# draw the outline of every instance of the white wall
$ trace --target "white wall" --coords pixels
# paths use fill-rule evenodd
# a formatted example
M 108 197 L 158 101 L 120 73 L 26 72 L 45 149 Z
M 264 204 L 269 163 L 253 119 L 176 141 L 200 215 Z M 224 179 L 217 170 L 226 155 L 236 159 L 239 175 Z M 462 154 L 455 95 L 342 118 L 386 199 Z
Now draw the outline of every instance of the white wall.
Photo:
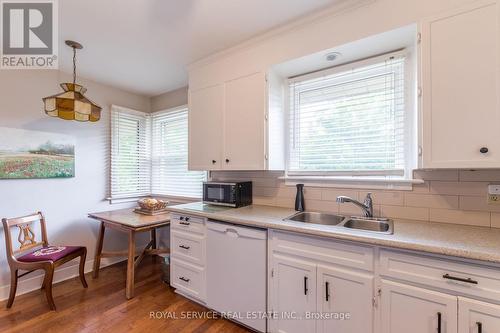
M 180 106 L 188 104 L 188 94 L 187 87 L 183 87 L 178 89 L 177 89 L 151 98 L 151 110 L 152 112 L 156 111 L 160 111 Z
M 70 82 L 70 76 L 56 71 L 42 70 L 2 70 L 0 74 L 0 127 L 10 127 L 68 134 L 76 138 L 76 156 L 75 177 L 63 179 L 13 180 L 0 180 L 0 217 L 13 217 L 25 215 L 41 210 L 46 214 L 49 239 L 53 244 L 84 245 L 88 248 L 87 268 L 91 269 L 98 227 L 98 223 L 86 217 L 86 213 L 128 207 L 132 204 L 111 205 L 103 199 L 107 196 L 107 185 L 109 181 L 109 154 L 110 122 L 109 105 L 115 104 L 146 111 L 150 110 L 150 99 L 92 82 L 82 81 L 83 85 L 88 88 L 87 96 L 103 107 L 101 120 L 96 123 L 83 123 L 52 118 L 45 115 L 41 98 L 61 92 L 59 82 Z M 5 255 L 5 243 L 2 229 L 0 239 L 0 299 L 7 298 L 10 281 L 9 270 Z M 105 249 L 125 249 L 127 244 L 125 235 L 109 230 L 105 236 Z M 18 294 L 40 286 L 41 279 L 33 273 L 22 278 L 18 290 Z M 56 280 L 77 273 L 74 267 L 66 269 L 62 268 L 56 275 Z

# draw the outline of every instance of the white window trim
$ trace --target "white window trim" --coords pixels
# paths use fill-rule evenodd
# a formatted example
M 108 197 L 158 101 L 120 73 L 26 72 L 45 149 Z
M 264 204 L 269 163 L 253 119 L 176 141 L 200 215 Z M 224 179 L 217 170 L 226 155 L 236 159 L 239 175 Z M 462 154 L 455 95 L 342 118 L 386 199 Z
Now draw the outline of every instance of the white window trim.
M 151 196 L 168 199 L 175 202 L 182 203 L 196 202 L 201 200 L 203 197 L 189 197 L 172 195 L 153 193 L 153 185 L 151 185 Z M 186 110 L 189 118 L 189 111 L 188 104 L 184 104 L 179 106 L 157 111 L 150 113 L 151 120 L 155 115 L 160 114 L 165 114 L 173 112 L 181 111 Z M 152 157 L 151 164 L 151 168 L 153 168 L 153 158 L 154 151 L 153 153 L 154 140 L 153 136 L 154 130 L 151 130 L 151 147 L 152 151 L 151 156 Z M 208 179 L 208 174 L 209 173 L 205 172 L 205 180 Z M 152 183 L 153 181 L 153 170 L 151 170 Z M 153 121 L 151 121 L 151 127 L 154 127 Z
M 414 185 L 423 184 L 425 180 L 413 178 L 413 170 L 417 168 L 417 157 L 418 134 L 416 126 L 418 121 L 416 55 L 415 49 L 410 46 L 404 49 L 330 68 L 290 78 L 284 82 L 287 87 L 292 83 L 334 74 L 354 68 L 370 65 L 384 60 L 391 56 L 402 56 L 406 57 L 405 66 L 405 109 L 408 115 L 406 125 L 405 138 L 408 157 L 405 161 L 405 174 L 402 178 L 391 175 L 392 171 L 381 173 L 380 177 L 374 176 L 374 172 L 356 171 L 311 172 L 303 171 L 295 171 L 289 172 L 290 140 L 290 89 L 285 89 L 285 133 L 286 137 L 285 156 L 285 175 L 279 178 L 285 180 L 285 185 L 294 186 L 300 183 L 307 186 L 341 188 L 370 189 L 385 189 L 412 190 Z
M 134 196 L 112 197 L 111 194 L 111 164 L 109 167 L 109 187 L 108 191 L 109 195 L 104 199 L 111 204 L 119 204 L 124 203 L 135 202 L 139 199 L 147 197 L 151 197 L 160 198 L 173 202 L 180 204 L 185 203 L 197 202 L 201 200 L 201 198 L 184 197 L 176 196 L 172 196 L 161 194 L 156 194 L 152 192 L 152 189 L 150 189 L 150 193 L 143 195 Z M 117 105 L 113 104 L 111 108 L 115 107 L 123 110 L 129 113 L 143 116 L 147 117 L 151 119 L 154 114 L 158 113 L 173 112 L 185 109 L 189 109 L 187 104 L 163 110 L 156 111 L 151 113 L 140 111 Z M 150 130 L 150 138 L 149 136 L 151 152 L 150 157 L 150 168 L 152 169 L 152 156 L 153 132 L 151 127 Z M 148 126 L 152 127 L 151 122 Z M 152 171 L 150 169 L 151 175 L 152 179 Z M 207 172 L 207 180 L 209 176 Z M 110 148 L 112 143 L 110 142 Z M 110 155 L 111 153 L 111 147 L 110 149 Z M 112 125 L 110 122 L 110 127 Z M 112 140 L 112 137 L 109 138 Z

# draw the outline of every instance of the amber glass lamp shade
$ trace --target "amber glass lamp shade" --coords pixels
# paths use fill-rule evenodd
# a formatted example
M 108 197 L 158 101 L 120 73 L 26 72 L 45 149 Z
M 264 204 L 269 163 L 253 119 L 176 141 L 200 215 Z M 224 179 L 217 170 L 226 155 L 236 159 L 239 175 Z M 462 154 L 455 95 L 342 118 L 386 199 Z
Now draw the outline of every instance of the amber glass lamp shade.
M 65 120 L 73 120 L 85 122 L 87 121 L 94 122 L 98 121 L 100 119 L 101 107 L 85 97 L 86 88 L 80 85 L 72 83 L 64 83 L 60 84 L 64 92 L 59 94 L 43 98 L 45 113 L 50 116 L 54 117 L 58 117 Z

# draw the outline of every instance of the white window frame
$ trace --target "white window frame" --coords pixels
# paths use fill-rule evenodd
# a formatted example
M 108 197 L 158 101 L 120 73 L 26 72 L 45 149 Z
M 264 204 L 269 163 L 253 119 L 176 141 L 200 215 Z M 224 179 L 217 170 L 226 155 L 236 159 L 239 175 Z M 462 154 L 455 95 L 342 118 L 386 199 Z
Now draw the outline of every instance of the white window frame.
M 130 202 L 138 200 L 139 198 L 152 196 L 164 198 L 172 200 L 176 202 L 188 202 L 199 201 L 201 198 L 173 196 L 169 195 L 153 193 L 152 189 L 153 171 L 153 128 L 152 119 L 155 114 L 170 112 L 186 109 L 188 109 L 188 105 L 184 105 L 169 109 L 158 111 L 153 113 L 149 113 L 128 108 L 116 105 L 111 105 L 112 112 L 117 111 L 139 116 L 143 117 L 147 120 L 146 125 L 147 126 L 146 133 L 147 138 L 146 141 L 147 157 L 149 165 L 149 192 L 140 195 L 120 196 L 113 196 L 112 193 L 113 180 L 112 167 L 112 158 L 114 143 L 113 132 L 111 129 L 110 142 L 110 152 L 109 175 L 109 186 L 108 191 L 109 195 L 106 199 L 112 204 L 119 203 Z M 113 127 L 112 117 L 110 117 L 110 127 Z
M 152 171 L 151 169 L 152 189 L 152 195 L 159 197 L 164 197 L 175 200 L 180 202 L 185 201 L 191 201 L 198 200 L 202 199 L 202 188 L 200 183 L 200 197 L 194 197 L 178 196 L 169 194 L 161 193 L 163 194 L 154 193 L 154 188 L 153 183 L 155 176 L 155 171 L 154 169 L 156 156 L 155 155 L 155 140 L 154 136 L 155 132 L 154 125 L 155 127 L 154 120 L 155 115 L 161 115 L 181 111 L 186 111 L 189 118 L 189 112 L 188 105 L 184 105 L 176 107 L 158 111 L 151 113 L 151 158 L 151 163 Z M 207 172 L 205 172 L 205 182 L 207 179 Z M 188 156 L 185 157 L 188 158 Z
M 285 116 L 285 131 L 286 135 L 285 154 L 285 173 L 284 178 L 286 185 L 294 185 L 301 183 L 312 186 L 324 187 L 359 188 L 411 190 L 414 184 L 423 184 L 423 180 L 413 178 L 413 170 L 417 168 L 417 158 L 418 136 L 417 128 L 418 120 L 417 92 L 416 53 L 412 47 L 400 50 L 334 67 L 327 69 L 293 77 L 286 80 L 285 105 L 286 109 Z M 382 62 L 391 57 L 405 57 L 404 91 L 405 97 L 405 168 L 403 177 L 395 175 L 391 172 L 363 171 L 337 171 L 321 172 L 299 171 L 289 171 L 291 132 L 290 126 L 291 108 L 291 93 L 290 84 L 295 82 L 309 80 L 334 74 Z
M 151 157 L 150 136 L 150 123 L 149 116 L 144 112 L 116 105 L 111 105 L 110 130 L 111 134 L 110 151 L 109 186 L 109 200 L 115 202 L 122 202 L 143 197 L 147 197 L 150 193 L 151 187 L 151 181 L 150 183 L 151 176 L 150 161 Z M 115 150 L 119 149 L 114 145 L 116 145 L 115 136 L 120 134 L 115 132 L 113 120 L 117 112 L 121 114 L 128 115 L 135 120 L 144 121 L 144 128 L 142 129 L 144 132 L 144 141 L 145 147 L 139 147 L 139 151 L 144 149 L 145 153 L 143 157 L 141 153 L 137 155 L 141 161 L 141 167 L 139 171 L 141 175 L 145 175 L 149 180 L 144 182 L 146 186 L 144 191 L 136 191 L 142 194 L 129 192 L 123 194 L 117 193 L 113 193 L 113 169 Z

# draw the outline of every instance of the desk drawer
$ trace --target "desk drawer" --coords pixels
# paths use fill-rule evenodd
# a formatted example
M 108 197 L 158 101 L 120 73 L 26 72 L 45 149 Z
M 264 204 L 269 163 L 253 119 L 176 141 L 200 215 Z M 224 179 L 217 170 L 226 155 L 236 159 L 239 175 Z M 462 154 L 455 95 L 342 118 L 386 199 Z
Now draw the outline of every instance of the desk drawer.
M 195 265 L 187 263 L 178 259 L 172 258 L 171 263 L 171 286 L 178 289 L 182 292 L 188 295 L 203 301 L 205 301 L 205 287 L 206 281 L 204 269 Z
M 436 258 L 428 256 L 415 254 L 416 255 L 389 250 L 380 250 L 380 274 L 384 276 L 442 289 L 450 290 L 459 293 L 493 300 L 497 302 L 500 300 L 500 269 L 482 265 L 451 260 Z
M 184 230 L 182 231 L 196 233 L 204 235 L 205 233 L 205 219 L 201 217 L 183 214 L 175 213 L 171 213 L 171 225 L 173 229 Z
M 184 232 L 176 230 L 171 230 L 171 249 L 173 257 L 188 261 L 201 266 L 205 266 L 205 240 L 203 236 L 195 234 L 189 233 Z

